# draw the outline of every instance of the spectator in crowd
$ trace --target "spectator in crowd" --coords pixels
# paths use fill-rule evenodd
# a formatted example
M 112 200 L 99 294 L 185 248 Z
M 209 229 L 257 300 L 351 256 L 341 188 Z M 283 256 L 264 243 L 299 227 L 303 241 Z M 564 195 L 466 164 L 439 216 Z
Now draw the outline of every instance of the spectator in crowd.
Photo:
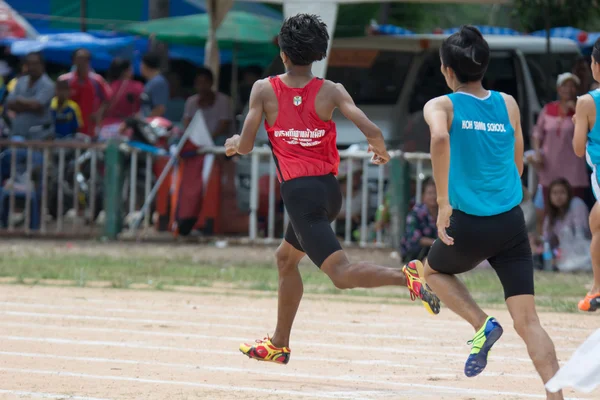
M 405 233 L 401 242 L 401 250 L 404 261 L 409 261 L 415 259 L 423 260 L 427 255 L 431 246 L 437 237 L 437 229 L 436 225 L 438 210 L 436 188 L 434 180 L 430 177 L 423 181 L 422 190 L 422 203 L 416 204 L 406 217 Z
M 180 75 L 176 72 L 172 71 L 166 74 L 166 77 L 169 84 L 170 94 L 169 100 L 167 104 L 166 111 L 164 117 L 169 120 L 175 123 L 181 123 L 182 120 L 187 96 L 185 95 Z
M 161 117 L 165 115 L 167 105 L 170 95 L 169 85 L 167 80 L 160 70 L 161 58 L 159 54 L 154 52 L 149 52 L 143 56 L 141 67 L 141 75 L 145 78 L 146 82 L 142 96 L 141 112 L 143 117 Z
M 559 100 L 548 104 L 543 108 L 533 132 L 533 147 L 535 151 L 533 156 L 530 160 L 537 170 L 540 184 L 543 188 L 544 199 L 548 198 L 550 185 L 555 179 L 565 177 L 573 188 L 573 195 L 585 200 L 586 191 L 589 186 L 589 180 L 585 160 L 576 156 L 573 150 L 572 143 L 574 132 L 574 125 L 572 118 L 575 112 L 575 106 L 577 87 L 580 83 L 579 78 L 571 73 L 560 74 L 557 80 L 557 87 Z
M 204 68 L 200 68 L 197 72 L 194 85 L 197 94 L 187 99 L 185 107 L 183 122 L 184 127 L 186 130 L 198 110 L 202 112 L 208 129 L 216 146 L 223 146 L 227 138 L 231 136 L 233 125 L 233 115 L 231 99 L 223 93 L 213 91 L 212 87 L 214 80 L 212 72 L 208 69 Z
M 554 249 L 560 246 L 559 239 L 561 232 L 564 228 L 571 228 L 573 235 L 578 230 L 582 231 L 588 238 L 590 234 L 589 225 L 589 212 L 585 203 L 579 198 L 573 196 L 573 191 L 569 182 L 563 178 L 558 178 L 551 183 L 549 187 L 549 197 L 546 198 L 547 204 L 547 214 L 544 221 L 543 234 L 544 240 L 549 242 Z
M 111 64 L 108 75 L 110 82 L 110 87 L 113 95 L 106 109 L 104 120 L 102 122 L 102 126 L 118 124 L 135 115 L 140 111 L 141 105 L 141 96 L 144 90 L 143 84 L 133 79 L 133 69 L 130 60 L 115 58 Z
M 7 89 L 8 93 L 12 92 L 16 86 L 16 84 L 19 78 L 26 75 L 27 73 L 27 66 L 25 61 L 23 60 L 20 65 L 18 74 L 14 78 L 9 81 L 7 85 Z
M 577 96 L 585 95 L 588 91 L 593 90 L 592 88 L 594 81 L 591 71 L 589 61 L 585 58 L 580 56 L 575 63 L 572 69 L 572 73 L 579 78 L 580 82 L 577 89 Z
M 239 93 L 237 101 L 237 112 L 241 113 L 248 102 L 249 102 L 250 94 L 252 87 L 257 80 L 261 79 L 262 75 L 262 68 L 258 66 L 249 66 L 243 70 L 242 79 L 239 86 Z
M 79 132 L 83 124 L 80 108 L 73 100 L 70 100 L 70 86 L 68 81 L 64 80 L 59 80 L 56 84 L 56 95 L 52 101 L 51 106 L 51 110 L 55 131 L 55 137 L 59 139 L 74 135 Z
M 341 207 L 337 217 L 336 234 L 345 238 L 345 232 L 346 220 L 350 218 L 351 233 L 351 237 L 356 239 L 357 235 L 355 233 L 360 226 L 363 201 L 362 200 L 362 162 L 359 160 L 348 159 L 340 163 L 338 177 L 342 198 Z M 347 193 L 347 185 L 351 185 L 350 213 L 348 214 L 347 206 L 348 202 Z M 352 181 L 349 181 L 347 173 L 348 169 L 348 163 L 352 163 L 353 168 Z
M 26 56 L 25 61 L 27 68 L 27 74 L 19 78 L 14 89 L 9 95 L 7 99 L 7 108 L 16 114 L 12 122 L 12 128 L 11 132 L 13 136 L 20 136 L 32 140 L 45 138 L 53 133 L 52 120 L 50 112 L 50 106 L 55 90 L 54 82 L 48 76 L 45 72 L 45 68 L 44 61 L 40 53 L 31 53 Z
M 91 58 L 91 53 L 86 49 L 79 49 L 74 52 L 73 57 L 73 66 L 72 71 L 59 77 L 59 80 L 68 80 L 71 91 L 71 99 L 78 104 L 81 110 L 83 125 L 79 131 L 91 137 L 95 137 L 97 124 L 103 119 L 105 110 L 112 95 L 111 89 L 103 77 L 93 71 L 90 66 Z

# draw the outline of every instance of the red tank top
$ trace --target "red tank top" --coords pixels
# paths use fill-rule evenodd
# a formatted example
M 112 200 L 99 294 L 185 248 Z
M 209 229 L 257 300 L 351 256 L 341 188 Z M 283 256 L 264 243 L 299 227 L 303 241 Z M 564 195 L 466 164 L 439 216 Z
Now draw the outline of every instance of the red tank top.
M 265 128 L 268 134 L 277 168 L 278 177 L 281 182 L 304 176 L 320 176 L 332 173 L 337 176 L 340 159 L 336 144 L 336 127 L 333 121 L 326 122 L 320 119 L 315 110 L 315 99 L 324 81 L 319 78 L 313 78 L 304 88 L 291 88 L 284 84 L 278 76 L 268 78 L 278 99 L 278 116 L 272 127 L 265 120 Z

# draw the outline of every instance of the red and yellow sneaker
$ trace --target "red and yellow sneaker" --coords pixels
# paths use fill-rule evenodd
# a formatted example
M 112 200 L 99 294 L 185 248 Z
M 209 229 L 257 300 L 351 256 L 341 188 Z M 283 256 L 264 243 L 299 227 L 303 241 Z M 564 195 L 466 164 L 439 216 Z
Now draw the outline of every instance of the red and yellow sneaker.
M 596 293 L 594 294 L 590 294 L 586 295 L 584 299 L 581 300 L 578 304 L 579 310 L 587 312 L 594 312 L 600 308 L 600 293 Z
M 271 362 L 281 364 L 286 364 L 289 362 L 291 351 L 288 347 L 284 347 L 280 348 L 273 345 L 270 338 L 268 337 L 261 340 L 256 340 L 254 344 L 241 343 L 239 348 L 241 352 L 250 358 L 255 360 Z
M 424 267 L 420 260 L 413 260 L 404 266 L 402 270 L 406 276 L 408 289 L 412 300 L 420 299 L 428 312 L 434 315 L 439 314 L 440 310 L 440 300 L 424 281 L 421 277 L 424 276 Z

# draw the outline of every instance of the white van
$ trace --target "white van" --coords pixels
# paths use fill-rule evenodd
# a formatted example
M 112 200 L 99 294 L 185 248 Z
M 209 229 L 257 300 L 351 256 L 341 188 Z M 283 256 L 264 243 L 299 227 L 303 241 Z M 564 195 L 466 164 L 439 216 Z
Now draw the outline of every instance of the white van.
M 440 71 L 439 46 L 448 35 L 431 35 L 405 36 L 374 36 L 334 39 L 328 60 L 327 79 L 343 84 L 358 105 L 381 129 L 390 148 L 403 150 L 429 152 L 429 133 L 422 116 L 422 108 L 428 100 L 450 92 Z M 575 42 L 567 39 L 551 39 L 551 59 L 547 55 L 547 43 L 545 38 L 525 36 L 505 36 L 485 35 L 491 50 L 491 61 L 483 83 L 486 88 L 505 92 L 514 96 L 521 109 L 525 143 L 527 149 L 531 132 L 542 106 L 556 97 L 555 83 L 557 74 L 570 70 L 581 52 Z M 338 148 L 344 149 L 354 144 L 366 144 L 366 140 L 360 131 L 337 111 L 333 116 L 338 129 Z M 238 196 L 241 206 L 247 209 L 249 186 L 249 159 L 245 158 L 238 167 Z M 284 73 L 284 68 L 278 55 L 266 72 L 266 76 Z M 262 125 L 257 137 L 257 145 L 269 141 Z M 261 175 L 267 173 L 269 166 L 261 166 Z

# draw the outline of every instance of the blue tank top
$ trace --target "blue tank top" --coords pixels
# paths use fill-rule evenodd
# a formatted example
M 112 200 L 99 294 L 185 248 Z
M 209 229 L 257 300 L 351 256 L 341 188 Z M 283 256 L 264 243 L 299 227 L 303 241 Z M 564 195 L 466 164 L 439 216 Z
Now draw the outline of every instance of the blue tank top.
M 594 90 L 589 93 L 594 100 L 596 108 L 596 121 L 594 125 L 588 134 L 587 140 L 586 151 L 586 158 L 588 163 L 591 167 L 600 165 L 600 121 L 599 123 L 600 115 L 600 90 Z
M 453 104 L 454 115 L 450 131 L 450 146 L 451 150 L 449 180 L 449 200 L 452 207 L 467 214 L 478 216 L 488 216 L 497 215 L 510 210 L 520 204 L 523 195 L 520 177 L 514 161 L 514 130 L 511 124 L 504 98 L 499 92 L 490 91 L 486 98 L 478 98 L 472 95 L 459 92 L 448 95 Z

